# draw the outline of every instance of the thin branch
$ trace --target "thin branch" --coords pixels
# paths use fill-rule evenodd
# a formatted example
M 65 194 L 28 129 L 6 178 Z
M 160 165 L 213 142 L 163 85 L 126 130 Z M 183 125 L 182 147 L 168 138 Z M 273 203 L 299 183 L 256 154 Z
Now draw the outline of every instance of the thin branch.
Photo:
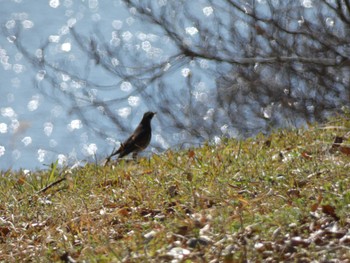
M 47 190 L 58 184 L 67 179 L 68 178 L 64 177 L 50 184 L 44 188 L 38 191 L 37 190 L 37 194 L 46 192 Z

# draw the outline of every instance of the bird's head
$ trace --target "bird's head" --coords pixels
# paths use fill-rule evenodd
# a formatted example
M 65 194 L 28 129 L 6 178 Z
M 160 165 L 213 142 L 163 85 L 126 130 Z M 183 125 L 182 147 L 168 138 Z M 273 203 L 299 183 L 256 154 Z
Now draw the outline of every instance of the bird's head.
M 144 114 L 141 122 L 150 122 L 152 118 L 153 118 L 156 113 L 157 112 L 151 112 L 149 111 L 145 113 Z

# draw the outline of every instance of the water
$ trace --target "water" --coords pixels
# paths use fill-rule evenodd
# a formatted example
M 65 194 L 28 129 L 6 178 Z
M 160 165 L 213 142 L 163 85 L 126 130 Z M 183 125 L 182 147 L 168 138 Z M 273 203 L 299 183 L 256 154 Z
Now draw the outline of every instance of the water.
M 120 135 L 113 133 L 113 126 L 109 126 L 111 136 L 107 138 L 102 138 L 85 126 L 80 117 L 67 111 L 71 107 L 70 100 L 59 93 L 55 96 L 45 96 L 45 85 L 39 86 L 35 85 L 36 81 L 44 83 L 48 72 L 34 68 L 18 50 L 15 46 L 14 37 L 20 28 L 21 38 L 20 43 L 33 54 L 41 56 L 40 47 L 49 40 L 50 46 L 46 59 L 54 62 L 69 53 L 79 68 L 84 69 L 86 62 L 84 55 L 75 48 L 69 30 L 71 26 L 76 26 L 80 33 L 92 33 L 97 24 L 103 35 L 111 35 L 112 31 L 116 29 L 121 30 L 126 28 L 123 36 L 127 39 L 131 35 L 129 27 L 133 22 L 128 9 L 118 1 L 99 1 L 95 0 L 85 1 L 56 0 L 44 1 L 17 0 L 11 1 L 5 0 L 0 2 L 1 6 L 1 23 L 9 33 L 9 37 L 2 34 L 0 38 L 0 57 L 1 61 L 0 70 L 0 94 L 1 98 L 0 105 L 0 169 L 40 169 L 57 160 L 61 165 L 78 162 L 82 160 L 93 161 L 96 157 L 100 159 L 112 151 L 113 147 L 117 146 L 120 140 L 125 139 L 126 134 Z M 122 118 L 128 119 L 132 107 L 138 107 L 139 111 L 131 121 L 130 126 L 135 126 L 146 109 L 140 108 L 140 98 L 136 95 L 129 98 L 129 107 L 116 108 L 114 113 Z M 89 78 L 100 84 L 116 83 L 116 79 L 112 76 L 102 76 L 97 72 L 92 72 Z M 79 82 L 74 83 L 67 75 L 61 74 L 61 89 L 75 89 L 80 92 Z M 132 88 L 128 82 L 122 82 L 119 92 L 127 92 Z M 143 49 L 151 48 L 145 43 Z M 92 99 L 95 91 L 90 90 Z M 108 124 L 100 123 L 101 127 Z
M 319 121 L 348 104 L 349 68 L 345 65 L 331 65 L 348 57 L 348 45 L 340 44 L 336 51 L 312 45 L 314 41 L 304 36 L 299 39 L 282 31 L 269 36 L 276 29 L 265 24 L 254 24 L 250 15 L 253 11 L 264 20 L 277 19 L 288 30 L 304 30 L 305 23 L 319 23 L 310 36 L 320 35 L 320 39 L 330 39 L 328 30 L 342 39 L 347 37 L 344 33 L 347 27 L 339 15 L 330 17 L 329 7 L 322 2 L 308 1 L 272 1 L 273 5 L 267 5 L 268 1 L 237 1 L 237 8 L 225 1 L 171 1 L 159 0 L 141 2 L 143 6 L 149 6 L 142 12 L 153 14 L 152 18 L 138 17 L 136 8 L 127 8 L 122 1 L 22 0 L 1 0 L 0 21 L 3 29 L 0 38 L 0 169 L 41 169 L 57 160 L 60 165 L 69 165 L 102 160 L 127 137 L 140 120 L 144 112 L 148 110 L 161 112 L 153 120 L 153 140 L 145 154 L 176 146 L 199 145 L 204 141 L 220 142 L 222 136 L 244 138 L 261 132 L 266 133 L 277 127 L 303 126 L 308 121 Z M 302 62 L 298 57 L 310 59 L 316 64 Z M 151 78 L 158 73 L 161 77 Z M 326 61 L 323 67 L 320 59 Z M 298 50 L 294 55 L 290 50 Z M 328 26 L 326 31 L 323 22 Z

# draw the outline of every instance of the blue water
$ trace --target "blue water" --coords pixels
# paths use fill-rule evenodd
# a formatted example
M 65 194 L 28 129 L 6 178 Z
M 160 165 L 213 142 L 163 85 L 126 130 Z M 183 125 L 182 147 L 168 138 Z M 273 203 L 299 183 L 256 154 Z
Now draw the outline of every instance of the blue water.
M 232 77 L 232 82 L 241 87 L 239 76 L 234 74 L 231 63 L 216 63 L 209 59 L 199 58 L 191 61 L 186 57 L 178 57 L 179 52 L 170 38 L 154 24 L 145 22 L 137 17 L 135 9 L 126 7 L 121 0 L 112 1 L 90 0 L 0 0 L 0 23 L 2 30 L 0 34 L 0 170 L 13 169 L 44 169 L 56 160 L 61 166 L 100 161 L 124 140 L 139 122 L 144 112 L 149 110 L 156 111 L 162 96 L 156 96 L 151 105 L 138 90 L 143 84 L 144 78 L 150 77 L 147 72 L 133 82 L 118 76 L 118 70 L 132 75 L 136 72 L 158 63 L 166 63 L 159 68 L 161 72 L 166 72 L 158 83 L 146 83 L 148 95 L 157 93 L 162 86 L 166 87 L 172 106 L 162 108 L 179 114 L 182 124 L 174 131 L 165 116 L 157 116 L 152 120 L 153 132 L 152 144 L 143 154 L 147 155 L 172 146 L 198 143 L 208 139 L 220 143 L 220 136 L 245 137 L 270 130 L 269 119 L 281 126 L 287 127 L 289 120 L 280 110 L 277 102 L 263 108 L 249 95 L 243 105 L 231 105 L 230 110 L 218 108 L 215 99 L 217 90 L 225 97 L 227 86 L 218 84 L 213 72 Z M 233 21 L 236 29 L 242 36 L 241 41 L 248 37 L 247 24 L 241 13 L 219 12 L 225 9 L 225 1 L 218 1 L 211 6 L 211 1 L 198 0 L 178 6 L 187 10 L 191 16 L 170 11 L 168 19 L 177 19 L 175 25 L 186 45 L 201 46 L 204 34 L 199 34 L 193 19 L 204 21 L 202 29 L 212 30 L 218 20 L 227 22 L 220 35 L 224 39 L 231 33 L 227 30 Z M 306 0 L 285 2 L 281 5 L 303 7 L 305 16 L 289 22 L 288 26 L 296 28 L 303 24 L 303 20 L 317 15 L 318 8 L 312 8 L 317 2 Z M 78 42 L 89 48 L 97 42 L 96 51 L 103 59 L 109 71 L 80 48 Z M 279 85 L 284 75 L 283 70 L 279 75 L 256 62 L 257 69 Z M 264 18 L 272 15 L 265 1 L 256 1 L 256 9 Z M 348 81 L 347 70 L 340 74 L 339 98 L 346 94 L 345 86 Z M 158 15 L 167 1 L 155 0 L 152 4 L 152 14 Z M 197 142 L 180 126 L 197 128 Z M 300 81 L 295 87 L 297 92 L 305 93 L 309 84 Z M 298 126 L 305 124 L 305 118 L 296 116 L 291 122 Z M 212 45 L 219 45 L 216 50 L 220 51 L 221 45 L 216 37 L 205 40 Z M 246 50 L 238 49 L 233 52 L 236 57 L 247 55 Z M 238 1 L 248 13 L 251 7 L 250 2 Z M 189 100 L 197 112 L 194 120 L 188 106 Z M 234 125 L 225 119 L 238 112 Z M 124 129 L 118 129 L 111 119 L 111 114 L 119 122 Z M 337 24 L 328 16 L 325 22 L 330 28 Z M 107 103 L 110 112 L 100 105 L 93 105 L 97 101 Z M 253 118 L 261 111 L 265 118 Z M 315 105 L 309 104 L 308 109 L 312 114 Z M 73 28 L 79 36 L 76 40 L 72 32 Z M 46 61 L 45 66 L 38 63 L 42 58 Z M 330 94 L 327 101 L 332 101 L 336 98 Z M 340 108 L 341 103 L 334 102 L 335 108 Z M 181 119 L 184 112 L 190 117 Z M 215 130 L 209 125 L 215 121 Z M 224 52 L 229 58 L 231 53 Z M 216 8 L 219 15 L 215 17 Z
M 54 62 L 69 54 L 80 72 L 84 72 L 86 61 L 84 54 L 75 47 L 68 29 L 74 26 L 79 33 L 89 35 L 97 25 L 103 35 L 112 37 L 112 31 L 116 29 L 127 32 L 132 33 L 134 20 L 131 16 L 129 10 L 119 1 L 101 1 L 93 0 L 85 1 L 55 0 L 47 1 L 17 0 L 13 1 L 5 0 L 0 0 L 1 9 L 0 14 L 0 22 L 7 32 L 0 35 L 0 97 L 0 170 L 11 169 L 43 169 L 52 162 L 58 161 L 60 165 L 70 165 L 87 161 L 99 160 L 110 153 L 127 135 L 113 133 L 113 125 L 101 122 L 101 127 L 107 127 L 111 130 L 104 131 L 111 136 L 101 138 L 83 123 L 80 117 L 69 112 L 71 104 L 69 99 L 58 93 L 50 98 L 44 95 L 43 88 L 49 88 L 45 83 L 45 71 L 41 71 L 31 65 L 15 46 L 14 37 L 20 29 L 20 43 L 32 54 L 41 54 L 39 49 L 45 42 L 50 41 L 49 53 L 45 54 L 49 60 Z M 129 101 L 128 107 L 115 107 L 115 113 L 119 118 L 128 119 L 130 111 L 136 112 L 130 122 L 130 130 L 136 125 L 146 109 L 141 106 L 139 96 L 133 96 Z M 89 74 L 89 79 L 103 85 L 112 85 L 121 81 L 114 77 L 100 74 L 97 70 Z M 62 80 L 62 88 L 75 88 L 68 76 L 60 76 Z M 128 86 L 125 82 L 121 89 L 115 87 L 108 92 L 123 92 L 123 88 L 127 90 Z M 157 128 L 153 139 L 157 140 Z M 48 90 L 49 95 L 55 94 Z M 93 96 L 95 91 L 90 91 Z M 108 98 L 108 94 L 102 95 Z M 38 82 L 40 86 L 34 84 Z

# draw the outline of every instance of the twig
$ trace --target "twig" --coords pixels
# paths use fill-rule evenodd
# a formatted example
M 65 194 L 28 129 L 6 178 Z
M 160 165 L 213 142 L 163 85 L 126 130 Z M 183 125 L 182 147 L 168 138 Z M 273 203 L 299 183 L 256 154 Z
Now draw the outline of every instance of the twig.
M 66 180 L 66 177 L 64 177 L 50 184 L 44 188 L 38 191 L 37 194 L 45 192 L 49 189 L 57 184 L 58 184 L 63 181 Z

